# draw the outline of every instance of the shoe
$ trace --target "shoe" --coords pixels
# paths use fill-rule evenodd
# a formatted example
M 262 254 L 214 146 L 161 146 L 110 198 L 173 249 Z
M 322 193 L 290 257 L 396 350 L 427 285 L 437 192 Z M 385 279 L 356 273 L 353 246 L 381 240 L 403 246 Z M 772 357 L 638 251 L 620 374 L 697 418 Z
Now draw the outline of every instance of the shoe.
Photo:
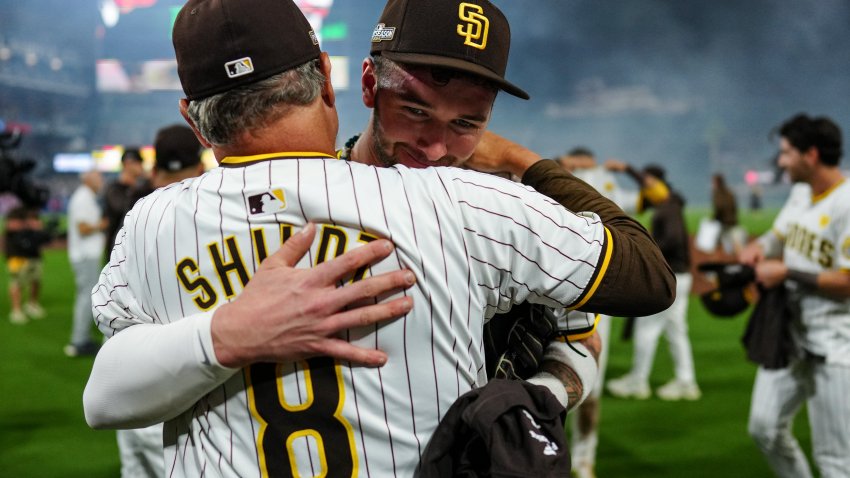
M 16 324 L 26 324 L 29 320 L 25 313 L 21 310 L 13 310 L 10 312 L 9 319 L 11 323 Z
M 99 350 L 100 346 L 94 343 L 89 342 L 84 344 L 80 345 L 69 344 L 65 346 L 63 350 L 66 356 L 71 357 L 91 356 L 95 356 Z
M 595 470 L 593 465 L 589 463 L 582 463 L 572 470 L 571 475 L 575 478 L 596 478 Z
M 43 307 L 36 303 L 26 303 L 23 307 L 24 312 L 30 317 L 34 319 L 41 319 L 46 317 L 46 312 Z
M 701 391 L 695 382 L 686 382 L 675 379 L 657 389 L 656 393 L 661 400 L 673 401 L 686 400 L 693 401 L 701 399 Z
M 608 380 L 607 387 L 608 391 L 614 396 L 620 398 L 648 399 L 651 395 L 651 391 L 647 382 L 638 379 L 628 374 L 617 379 Z

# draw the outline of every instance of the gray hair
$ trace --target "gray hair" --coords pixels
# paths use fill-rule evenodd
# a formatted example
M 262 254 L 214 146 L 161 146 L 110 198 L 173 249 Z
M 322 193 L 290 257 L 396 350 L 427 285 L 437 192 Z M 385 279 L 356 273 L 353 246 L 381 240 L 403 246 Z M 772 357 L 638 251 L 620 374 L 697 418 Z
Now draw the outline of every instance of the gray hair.
M 204 138 L 210 143 L 217 146 L 231 144 L 235 142 L 241 133 L 253 131 L 279 119 L 289 113 L 293 107 L 310 104 L 318 97 L 325 81 L 320 65 L 320 60 L 316 59 L 263 80 L 199 100 L 191 101 L 187 109 L 188 114 Z

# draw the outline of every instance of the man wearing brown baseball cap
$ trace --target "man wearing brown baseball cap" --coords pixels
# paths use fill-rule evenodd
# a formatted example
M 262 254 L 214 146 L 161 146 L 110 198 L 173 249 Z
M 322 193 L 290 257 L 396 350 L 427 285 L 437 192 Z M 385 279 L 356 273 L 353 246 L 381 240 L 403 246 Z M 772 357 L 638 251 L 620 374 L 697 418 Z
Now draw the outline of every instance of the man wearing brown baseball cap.
M 347 142 L 341 155 L 353 161 L 382 166 L 401 165 L 413 168 L 433 166 L 461 166 L 492 172 L 507 172 L 572 210 L 592 210 L 600 215 L 625 247 L 615 252 L 624 278 L 633 276 L 628 270 L 637 265 L 661 272 L 653 278 L 660 279 L 629 299 L 635 291 L 632 284 L 612 285 L 618 292 L 592 305 L 599 307 L 615 303 L 651 307 L 651 300 L 669 297 L 670 274 L 660 253 L 644 231 L 617 208 L 597 201 L 598 193 L 572 176 L 556 170 L 531 151 L 486 131 L 496 91 L 503 91 L 522 99 L 529 99 L 529 94 L 506 78 L 510 41 L 510 27 L 504 14 L 490 1 L 439 0 L 427 2 L 389 0 L 371 36 L 371 57 L 364 60 L 362 82 L 364 104 L 374 110 L 366 131 Z M 569 392 L 569 407 L 575 407 L 593 383 L 579 381 L 569 368 L 559 367 L 563 374 L 557 374 Z M 512 356 L 516 363 L 541 360 L 542 356 L 530 357 L 523 351 L 534 350 L 530 345 L 543 337 L 530 335 L 515 349 L 495 349 L 500 364 Z M 536 316 L 522 307 L 496 318 L 489 324 L 514 324 L 521 315 L 525 319 Z M 594 335 L 582 340 L 588 347 L 598 351 Z M 540 329 L 526 323 L 524 330 Z
M 125 234 L 95 292 L 99 327 L 110 337 L 98 356 L 84 398 L 87 421 L 94 427 L 134 427 L 165 420 L 164 441 L 168 476 L 411 476 L 441 416 L 460 395 L 486 383 L 481 346 L 483 323 L 496 309 L 527 300 L 552 304 L 613 306 L 607 273 L 613 257 L 612 233 L 594 215 L 580 216 L 556 205 L 529 188 L 491 176 L 453 168 L 375 168 L 333 159 L 338 123 L 327 55 L 320 52 L 306 22 L 288 0 L 190 0 L 178 15 L 173 36 L 185 98 L 180 109 L 205 146 L 211 146 L 220 166 L 177 188 L 160 188 L 135 206 L 125 219 Z M 469 110 L 447 121 L 467 142 L 481 139 L 474 125 L 485 123 L 498 86 L 491 81 L 424 69 L 422 80 L 451 88 L 481 87 L 457 107 Z M 480 49 L 491 30 L 481 18 L 463 13 L 482 25 L 461 35 Z M 419 99 L 401 112 L 416 120 L 425 107 Z M 654 292 L 651 309 L 668 307 L 670 298 Z M 523 246 L 523 255 L 504 253 L 509 240 Z M 281 274 L 295 266 L 325 270 L 320 276 L 303 271 Z M 353 254 L 342 266 L 330 259 L 345 252 Z M 133 363 L 133 374 L 121 374 L 121 363 Z M 561 388 L 557 402 L 566 403 L 568 393 Z M 434 255 L 423 254 L 424 246 L 436 248 Z M 349 304 L 374 304 L 347 310 Z M 581 359 L 594 362 L 590 350 Z M 257 198 L 269 198 L 256 209 Z
M 414 168 L 433 166 L 459 165 L 469 159 L 484 134 L 497 92 L 501 90 L 522 99 L 529 99 L 528 94 L 505 78 L 510 46 L 510 27 L 504 14 L 489 1 L 438 0 L 426 2 L 406 0 L 389 0 L 371 36 L 371 56 L 363 61 L 362 87 L 364 104 L 373 110 L 371 121 L 359 141 L 357 136 L 348 141 L 342 155 L 362 163 L 387 166 L 399 164 Z M 379 107 L 376 100 L 380 94 L 383 104 Z
M 529 150 L 486 131 L 497 92 L 504 91 L 523 100 L 530 96 L 506 78 L 510 41 L 510 27 L 504 14 L 489 1 L 434 0 L 426 2 L 410 0 L 388 0 L 371 36 L 371 56 L 363 61 L 362 87 L 364 104 L 372 110 L 371 118 L 363 133 L 348 140 L 340 156 L 352 161 L 381 166 L 401 165 L 412 168 L 435 166 L 463 166 L 490 172 L 507 172 L 574 211 L 591 210 L 599 214 L 622 248 L 615 248 L 615 258 L 623 280 L 621 284 L 612 283 L 587 306 L 589 310 L 628 304 L 646 310 L 671 294 L 672 275 L 659 251 L 643 228 L 586 184 Z M 563 404 L 576 407 L 593 385 L 593 378 L 575 372 L 583 367 L 576 364 L 566 367 L 551 360 L 547 364 L 540 355 L 530 356 L 528 351 L 542 349 L 550 338 L 528 333 L 522 340 L 512 342 L 501 336 L 516 323 L 527 331 L 547 329 L 528 322 L 537 320 L 546 314 L 535 314 L 523 304 L 503 316 L 497 316 L 487 324 L 492 326 L 485 336 L 498 338 L 487 342 L 487 363 L 499 361 L 497 376 L 507 362 L 505 369 L 533 363 L 532 370 L 544 362 L 540 372 L 529 381 L 557 388 L 556 382 L 539 379 L 549 373 L 560 379 L 570 398 Z M 568 323 L 575 341 L 593 351 L 589 358 L 599 353 L 599 343 L 595 334 L 575 334 L 576 329 L 586 331 L 589 324 Z M 658 271 L 650 281 L 635 285 L 629 279 L 644 269 Z M 530 473 L 534 469 L 517 456 L 514 464 Z M 594 314 L 575 314 L 570 317 L 593 318 Z M 537 466 L 551 464 L 539 459 Z M 500 444 L 493 444 L 493 454 Z

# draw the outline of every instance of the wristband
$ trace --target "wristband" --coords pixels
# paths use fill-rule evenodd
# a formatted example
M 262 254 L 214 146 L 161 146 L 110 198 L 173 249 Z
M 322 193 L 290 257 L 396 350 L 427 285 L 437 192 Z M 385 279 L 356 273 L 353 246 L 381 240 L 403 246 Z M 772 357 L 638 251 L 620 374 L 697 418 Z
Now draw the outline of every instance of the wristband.
M 566 408 L 569 406 L 569 396 L 563 383 L 556 377 L 550 373 L 544 371 L 540 371 L 528 379 L 527 382 L 536 385 L 545 387 L 551 392 L 562 406 Z
M 572 409 L 580 405 L 589 395 L 595 384 L 598 372 L 598 365 L 596 359 L 582 343 L 572 343 L 568 344 L 553 340 L 548 346 L 544 354 L 543 360 L 552 360 L 565 365 L 575 372 L 581 385 L 582 391 L 581 396 L 575 404 L 569 404 L 567 392 L 564 384 L 553 376 L 545 372 L 540 372 L 527 381 L 546 386 L 555 394 L 565 407 Z M 547 379 L 547 375 L 551 377 L 557 381 L 556 391 Z
M 811 290 L 817 289 L 818 285 L 818 273 L 810 272 L 806 272 L 794 269 L 788 269 L 787 275 L 787 279 L 794 281 L 802 287 Z

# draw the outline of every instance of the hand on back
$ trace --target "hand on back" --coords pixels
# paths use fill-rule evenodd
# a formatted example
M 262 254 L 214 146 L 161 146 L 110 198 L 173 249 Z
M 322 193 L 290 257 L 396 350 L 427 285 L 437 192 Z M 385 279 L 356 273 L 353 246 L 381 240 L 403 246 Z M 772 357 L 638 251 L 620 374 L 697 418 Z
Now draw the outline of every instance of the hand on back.
M 256 362 L 280 362 L 300 360 L 321 355 L 369 366 L 382 366 L 387 360 L 386 354 L 379 350 L 360 348 L 336 337 L 339 332 L 354 327 L 365 326 L 401 317 L 412 308 L 412 300 L 409 296 L 378 303 L 370 299 L 409 288 L 415 281 L 413 273 L 408 270 L 388 272 L 339 287 L 338 282 L 361 267 L 376 263 L 390 254 L 394 248 L 388 240 L 377 240 L 307 270 L 293 267 L 308 251 L 315 235 L 315 225 L 309 223 L 301 232 L 293 236 L 274 254 L 263 261 L 253 278 L 237 298 L 217 310 L 212 320 L 212 333 L 217 358 L 223 366 L 240 367 Z

